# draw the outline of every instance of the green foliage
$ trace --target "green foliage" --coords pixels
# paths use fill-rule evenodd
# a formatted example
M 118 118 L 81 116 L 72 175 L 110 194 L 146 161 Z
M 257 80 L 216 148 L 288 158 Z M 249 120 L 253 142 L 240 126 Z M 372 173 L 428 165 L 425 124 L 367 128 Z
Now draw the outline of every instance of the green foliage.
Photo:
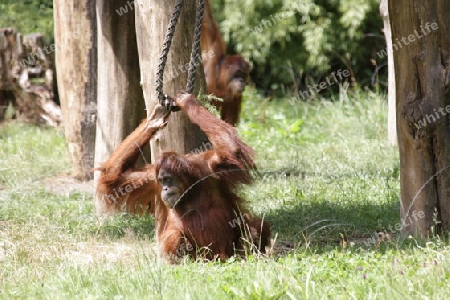
M 0 0 L 0 27 L 13 27 L 19 32 L 24 35 L 38 32 L 44 34 L 47 38 L 52 39 L 53 37 L 53 0 Z
M 379 13 L 379 0 L 267 0 L 216 0 L 213 7 L 226 41 L 238 52 L 253 62 L 255 71 L 253 77 L 257 85 L 266 90 L 284 91 L 288 88 L 304 89 L 309 82 L 317 82 L 337 69 L 348 69 L 352 74 L 352 79 L 361 84 L 372 85 L 371 79 L 375 68 L 370 62 L 370 58 L 375 58 L 375 52 L 383 49 L 385 42 L 381 32 L 382 22 Z

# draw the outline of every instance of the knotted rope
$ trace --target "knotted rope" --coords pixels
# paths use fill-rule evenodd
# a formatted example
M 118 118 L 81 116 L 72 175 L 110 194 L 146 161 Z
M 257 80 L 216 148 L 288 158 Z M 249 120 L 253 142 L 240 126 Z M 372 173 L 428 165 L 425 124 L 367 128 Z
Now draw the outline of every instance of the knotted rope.
M 170 107 L 171 110 L 178 110 L 174 106 L 174 102 L 173 98 L 163 93 L 163 78 L 165 66 L 167 62 L 167 56 L 171 46 L 176 25 L 178 21 L 183 4 L 183 0 L 177 0 L 175 6 L 174 10 L 171 16 L 164 40 L 158 65 L 156 75 L 156 93 L 160 104 L 166 107 Z M 195 81 L 196 69 L 195 59 L 199 56 L 200 50 L 200 39 L 204 7 L 204 0 L 199 0 L 197 4 L 195 29 L 190 58 L 187 83 L 186 88 L 186 93 L 192 93 Z

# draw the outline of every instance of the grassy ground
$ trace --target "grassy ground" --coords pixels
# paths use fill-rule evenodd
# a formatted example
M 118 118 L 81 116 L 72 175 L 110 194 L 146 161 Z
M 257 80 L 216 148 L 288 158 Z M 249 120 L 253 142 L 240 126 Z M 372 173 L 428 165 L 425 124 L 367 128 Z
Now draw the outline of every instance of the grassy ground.
M 399 167 L 397 150 L 386 144 L 386 104 L 383 98 L 367 93 L 357 94 L 330 102 L 297 103 L 293 106 L 286 101 L 265 101 L 250 91 L 247 95 L 243 118 L 239 128 L 241 136 L 257 150 L 260 175 L 256 184 L 242 190 L 255 214 L 262 215 L 272 224 L 275 254 L 266 258 L 251 257 L 244 261 L 237 259 L 222 263 L 185 262 L 177 266 L 168 266 L 159 262 L 155 253 L 154 224 L 151 218 L 122 215 L 109 222 L 99 222 L 93 215 L 93 202 L 91 193 L 74 191 L 65 195 L 55 194 L 45 187 L 57 183 L 60 175 L 70 173 L 70 163 L 63 136 L 57 130 L 13 123 L 0 126 L 0 298 L 79 299 L 347 299 L 448 299 L 450 295 L 450 246 L 436 237 L 429 241 L 420 241 L 403 236 L 391 229 L 399 222 Z M 380 241 L 373 236 L 380 231 L 386 231 L 385 240 Z

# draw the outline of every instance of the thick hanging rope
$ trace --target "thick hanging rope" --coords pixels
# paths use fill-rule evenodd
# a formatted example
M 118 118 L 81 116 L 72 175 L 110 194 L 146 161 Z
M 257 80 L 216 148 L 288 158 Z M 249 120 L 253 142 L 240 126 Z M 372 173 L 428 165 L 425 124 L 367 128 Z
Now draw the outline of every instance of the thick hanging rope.
M 156 92 L 160 104 L 167 107 L 173 104 L 173 99 L 169 96 L 163 93 L 163 79 L 164 69 L 167 61 L 167 57 L 172 41 L 175 29 L 183 4 L 183 0 L 177 0 L 175 6 L 175 7 L 169 22 L 162 48 L 156 75 Z M 196 69 L 195 60 L 199 55 L 200 51 L 200 38 L 204 7 L 204 0 L 199 0 L 196 11 L 196 20 L 194 37 L 191 52 L 186 89 L 187 93 L 192 93 L 194 85 Z M 173 106 L 171 110 L 177 110 Z
M 202 27 L 203 14 L 204 10 L 204 4 L 205 0 L 199 0 L 197 5 L 196 14 L 196 20 L 195 29 L 192 47 L 191 52 L 190 62 L 188 72 L 187 84 L 186 89 L 187 93 L 191 94 L 193 90 L 194 86 L 196 71 L 196 66 L 195 61 L 198 56 L 201 60 L 200 51 L 200 39 Z
M 156 89 L 157 96 L 160 104 L 165 106 L 165 101 L 168 96 L 163 94 L 163 79 L 164 69 L 167 61 L 167 57 L 172 41 L 175 29 L 181 10 L 183 4 L 183 0 L 177 0 L 175 6 L 174 12 L 172 13 L 166 33 L 162 48 L 158 66 L 157 68 Z

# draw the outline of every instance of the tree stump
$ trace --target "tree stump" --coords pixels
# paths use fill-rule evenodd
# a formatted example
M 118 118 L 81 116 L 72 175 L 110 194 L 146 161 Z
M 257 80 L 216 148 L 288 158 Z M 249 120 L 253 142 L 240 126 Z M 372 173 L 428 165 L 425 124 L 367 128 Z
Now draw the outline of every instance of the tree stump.
M 18 119 L 29 122 L 38 123 L 44 123 L 53 126 L 60 126 L 62 121 L 60 108 L 54 101 L 54 88 L 53 84 L 54 64 L 54 56 L 52 50 L 52 46 L 47 45 L 42 34 L 33 34 L 23 37 L 12 28 L 0 28 L 0 121 L 4 120 L 5 115 L 8 105 L 14 109 L 14 116 Z

